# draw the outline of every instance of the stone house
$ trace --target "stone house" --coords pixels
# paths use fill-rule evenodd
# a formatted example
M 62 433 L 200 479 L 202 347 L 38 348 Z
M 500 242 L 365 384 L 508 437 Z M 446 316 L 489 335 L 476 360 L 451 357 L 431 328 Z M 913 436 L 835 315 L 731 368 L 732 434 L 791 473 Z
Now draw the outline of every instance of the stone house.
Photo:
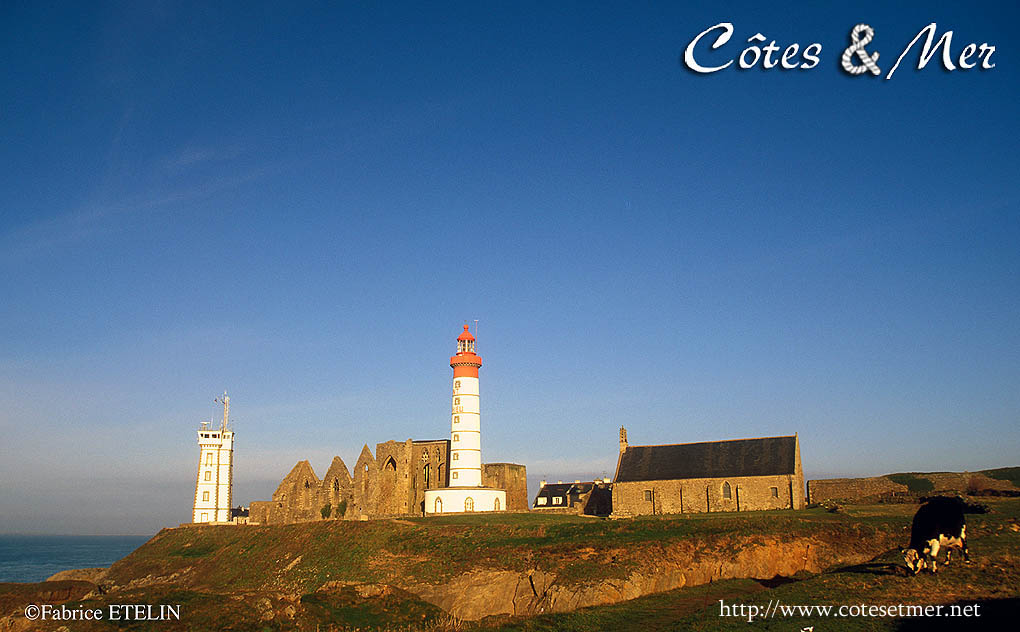
M 691 513 L 762 510 L 804 507 L 804 485 L 798 435 L 670 445 L 629 446 L 625 428 L 620 428 L 620 452 L 612 489 L 612 511 L 614 516 L 674 513 Z
M 576 480 L 572 483 L 559 482 L 552 484 L 542 481 L 538 492 L 533 502 L 532 509 L 538 511 L 562 510 L 567 509 L 583 515 L 596 515 L 605 516 L 611 513 L 612 507 L 611 484 L 608 478 L 589 482 L 583 482 Z
M 375 454 L 365 444 L 351 474 L 340 457 L 335 457 L 323 478 L 319 479 L 308 461 L 299 461 L 281 482 L 269 501 L 255 501 L 250 504 L 250 524 L 282 524 L 308 520 L 321 520 L 326 506 L 331 519 L 364 519 L 391 516 L 423 515 L 424 490 L 449 486 L 450 443 L 449 439 L 418 441 L 409 439 L 403 442 L 389 441 L 377 444 Z M 507 463 L 483 464 L 483 484 L 507 490 L 507 510 L 528 510 L 528 502 L 525 466 Z

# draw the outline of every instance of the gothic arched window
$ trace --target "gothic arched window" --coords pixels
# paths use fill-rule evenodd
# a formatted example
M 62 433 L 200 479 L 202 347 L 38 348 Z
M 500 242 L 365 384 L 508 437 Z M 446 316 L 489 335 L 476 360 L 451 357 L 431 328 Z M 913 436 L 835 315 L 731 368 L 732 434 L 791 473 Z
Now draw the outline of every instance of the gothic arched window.
M 731 499 L 731 488 L 729 482 L 724 482 L 722 489 L 722 497 L 725 499 Z

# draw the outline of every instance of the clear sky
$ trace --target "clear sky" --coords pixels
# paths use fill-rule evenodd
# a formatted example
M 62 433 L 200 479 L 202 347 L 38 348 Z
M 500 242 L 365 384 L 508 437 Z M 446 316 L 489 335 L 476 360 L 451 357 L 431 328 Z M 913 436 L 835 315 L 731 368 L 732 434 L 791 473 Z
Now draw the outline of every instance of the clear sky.
M 144 533 L 189 520 L 197 462 L 196 425 L 218 413 L 212 398 L 228 389 L 237 433 L 235 500 L 266 499 L 296 460 L 308 458 L 321 476 L 335 453 L 351 466 L 364 443 L 447 437 L 454 340 L 465 320 L 479 319 L 484 460 L 524 463 L 533 481 L 613 475 L 621 424 L 634 444 L 674 443 L 799 433 L 808 478 L 1020 465 L 1020 83 L 1016 4 L 912 3 L 320 3 L 123 3 L 3 3 L 0 17 L 0 532 Z M 916 47 L 891 79 L 844 74 L 838 62 L 858 21 L 874 26 L 883 72 L 931 21 L 953 33 L 953 56 L 969 42 L 995 44 L 992 70 L 943 71 L 938 57 L 918 72 Z M 821 43 L 820 64 L 811 70 L 751 69 L 696 75 L 681 64 L 684 48 L 702 30 L 725 20 L 734 23 L 734 38 L 719 50 L 696 49 L 706 63 L 733 60 L 757 31 L 780 45 Z

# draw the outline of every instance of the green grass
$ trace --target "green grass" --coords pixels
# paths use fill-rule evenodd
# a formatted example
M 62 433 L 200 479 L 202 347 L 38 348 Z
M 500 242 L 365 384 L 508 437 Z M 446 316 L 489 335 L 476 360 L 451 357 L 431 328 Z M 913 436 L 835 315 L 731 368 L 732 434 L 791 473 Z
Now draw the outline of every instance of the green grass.
M 1000 468 L 978 472 L 994 479 L 1008 481 L 1020 488 L 1020 467 L 1004 467 L 1006 468 Z

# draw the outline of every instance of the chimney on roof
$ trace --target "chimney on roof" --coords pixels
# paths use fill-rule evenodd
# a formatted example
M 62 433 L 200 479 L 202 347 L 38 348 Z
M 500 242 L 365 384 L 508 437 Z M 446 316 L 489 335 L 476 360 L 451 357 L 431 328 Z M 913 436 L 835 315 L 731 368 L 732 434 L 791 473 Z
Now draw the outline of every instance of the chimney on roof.
M 628 446 L 627 433 L 625 427 L 621 426 L 620 431 L 620 436 L 619 440 L 620 446 L 620 453 L 625 452 Z
M 547 482 L 545 480 L 541 480 L 543 481 L 540 481 L 540 487 L 544 487 L 545 486 Z
M 557 484 L 562 484 L 563 482 L 562 480 L 558 480 Z
M 574 484 L 580 484 L 581 481 L 579 479 L 575 479 Z
M 608 484 L 611 482 L 610 478 L 606 477 L 605 476 L 602 480 L 602 481 L 604 484 Z

